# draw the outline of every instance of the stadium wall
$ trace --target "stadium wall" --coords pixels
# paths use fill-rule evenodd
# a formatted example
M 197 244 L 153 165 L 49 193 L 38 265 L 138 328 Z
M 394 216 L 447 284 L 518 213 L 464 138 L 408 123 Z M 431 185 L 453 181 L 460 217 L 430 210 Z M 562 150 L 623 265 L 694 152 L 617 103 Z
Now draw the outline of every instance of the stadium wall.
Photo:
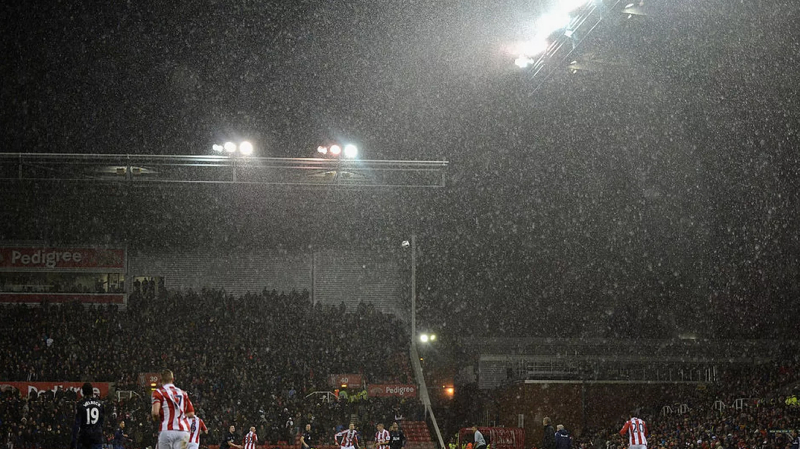
M 260 292 L 264 289 L 287 292 L 309 290 L 315 303 L 338 305 L 343 303 L 352 311 L 361 302 L 373 304 L 377 310 L 405 318 L 402 298 L 407 288 L 402 266 L 390 257 L 383 257 L 375 252 L 343 250 L 326 250 L 302 252 L 271 251 L 233 252 L 224 252 L 199 249 L 188 251 L 171 250 L 131 250 L 129 254 L 129 278 L 142 277 L 163 277 L 166 288 L 180 290 L 209 288 L 224 289 L 228 292 L 237 295 Z

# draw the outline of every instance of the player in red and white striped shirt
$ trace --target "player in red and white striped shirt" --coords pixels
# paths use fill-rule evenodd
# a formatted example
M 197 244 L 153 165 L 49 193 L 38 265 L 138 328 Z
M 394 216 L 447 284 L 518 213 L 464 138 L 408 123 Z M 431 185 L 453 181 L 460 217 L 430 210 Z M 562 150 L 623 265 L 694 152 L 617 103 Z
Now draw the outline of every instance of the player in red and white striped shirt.
M 203 420 L 197 416 L 193 416 L 195 417 L 189 418 L 190 430 L 190 436 L 188 445 L 188 449 L 199 449 L 199 442 L 200 434 L 207 434 L 208 430 Z
M 245 449 L 256 449 L 256 445 L 258 441 L 258 437 L 257 436 L 255 427 L 250 427 L 250 431 L 244 438 L 243 445 Z
M 375 449 L 389 449 L 389 445 L 390 437 L 389 431 L 385 429 L 383 423 L 377 423 L 377 431 L 375 435 Z
M 337 433 L 334 437 L 335 443 L 339 445 L 343 449 L 354 449 L 359 444 L 358 438 L 358 434 L 355 428 L 354 422 L 349 424 L 349 429 Z
M 194 417 L 194 408 L 187 394 L 173 384 L 174 378 L 173 373 L 169 370 L 164 370 L 161 374 L 162 386 L 153 392 L 151 415 L 154 421 L 160 422 L 159 428 L 158 449 L 186 449 L 189 442 L 189 436 L 190 425 L 188 419 Z
M 646 449 L 647 445 L 646 437 L 648 432 L 645 421 L 642 420 L 631 415 L 630 419 L 625 424 L 619 433 L 623 436 L 628 432 L 629 440 L 629 449 Z

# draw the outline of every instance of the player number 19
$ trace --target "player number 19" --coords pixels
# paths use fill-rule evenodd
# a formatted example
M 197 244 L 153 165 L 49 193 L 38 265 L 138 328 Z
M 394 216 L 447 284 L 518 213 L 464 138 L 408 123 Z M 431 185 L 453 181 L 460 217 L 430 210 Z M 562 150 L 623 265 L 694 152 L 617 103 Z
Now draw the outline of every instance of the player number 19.
M 87 408 L 86 411 L 86 420 L 88 424 L 95 424 L 98 422 L 100 413 L 98 408 L 93 407 L 91 408 Z

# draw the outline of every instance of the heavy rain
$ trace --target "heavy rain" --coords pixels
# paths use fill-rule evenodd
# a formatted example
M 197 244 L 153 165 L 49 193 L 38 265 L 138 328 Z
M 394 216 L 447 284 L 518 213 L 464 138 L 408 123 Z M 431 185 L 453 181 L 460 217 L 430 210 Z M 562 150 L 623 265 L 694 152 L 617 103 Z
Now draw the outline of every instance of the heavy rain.
M 799 449 L 800 345 L 797 320 L 800 303 L 800 40 L 800 3 L 788 0 L 376 0 L 33 1 L 3 3 L 0 177 L 0 441 L 5 449 L 650 449 Z

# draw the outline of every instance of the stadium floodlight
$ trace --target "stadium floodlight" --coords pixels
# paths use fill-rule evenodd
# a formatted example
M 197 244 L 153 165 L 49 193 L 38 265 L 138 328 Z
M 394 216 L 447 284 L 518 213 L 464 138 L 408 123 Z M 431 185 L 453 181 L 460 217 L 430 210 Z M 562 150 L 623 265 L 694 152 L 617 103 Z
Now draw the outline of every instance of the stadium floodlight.
M 567 13 L 572 12 L 581 8 L 592 0 L 562 0 L 559 5 L 560 10 Z
M 356 157 L 358 153 L 358 149 L 355 145 L 351 144 L 347 144 L 344 148 L 344 156 L 348 158 L 354 158 Z
M 323 155 L 327 154 L 328 150 L 328 148 L 324 146 L 318 146 L 317 151 L 319 153 Z
M 214 144 L 213 146 L 212 144 L 212 149 L 214 152 L 221 153 L 224 149 L 223 145 L 218 144 Z
M 338 145 L 332 145 L 329 150 L 332 155 L 338 156 L 341 152 L 341 147 Z
M 518 45 L 518 50 L 517 54 L 528 57 L 535 56 L 545 52 L 549 45 L 548 41 L 544 38 L 539 38 L 537 39 L 523 42 Z
M 571 22 L 569 15 L 563 14 L 544 14 L 536 23 L 536 30 L 539 36 L 548 36 L 554 32 L 568 27 Z
M 533 64 L 534 60 L 523 55 L 520 55 L 515 61 L 515 65 L 516 65 L 521 68 L 526 68 L 530 65 Z
M 237 145 L 233 142 L 229 141 L 224 143 L 224 150 L 229 153 L 234 153 L 237 149 Z
M 253 146 L 251 142 L 247 141 L 242 141 L 239 146 L 239 150 L 242 155 L 248 156 L 252 154 L 253 152 Z

